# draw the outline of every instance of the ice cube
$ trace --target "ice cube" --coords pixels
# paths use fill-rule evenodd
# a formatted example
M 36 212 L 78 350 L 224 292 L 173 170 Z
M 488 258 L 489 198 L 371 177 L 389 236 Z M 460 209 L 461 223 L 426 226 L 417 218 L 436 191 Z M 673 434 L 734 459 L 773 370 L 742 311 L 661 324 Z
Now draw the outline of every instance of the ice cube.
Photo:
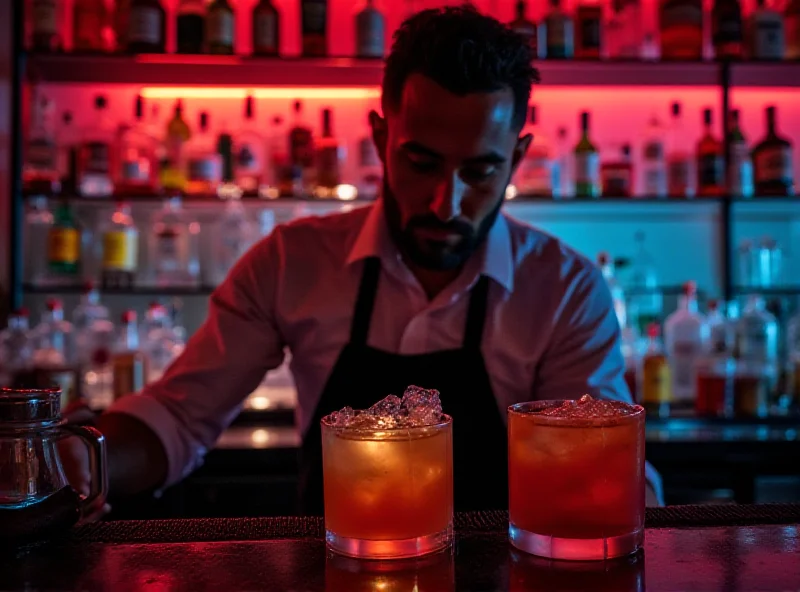
M 407 413 L 408 423 L 412 426 L 418 426 L 433 425 L 441 422 L 442 414 L 442 408 L 438 390 L 430 389 L 430 390 L 415 386 L 409 386 L 403 395 L 402 404 Z
M 402 399 L 394 395 L 390 395 L 379 401 L 364 411 L 354 410 L 350 407 L 346 407 L 329 415 L 325 419 L 329 424 L 338 427 L 373 429 L 385 429 L 433 425 L 441 422 L 442 414 L 442 409 L 438 391 L 433 389 L 429 390 L 414 386 L 410 386 L 406 390 Z

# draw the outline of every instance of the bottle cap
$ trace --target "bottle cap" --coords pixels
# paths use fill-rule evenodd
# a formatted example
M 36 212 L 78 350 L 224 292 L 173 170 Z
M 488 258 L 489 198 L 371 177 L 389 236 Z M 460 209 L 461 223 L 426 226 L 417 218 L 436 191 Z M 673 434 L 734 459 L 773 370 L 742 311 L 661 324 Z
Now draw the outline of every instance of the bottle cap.
M 86 280 L 83 285 L 83 293 L 86 294 L 96 290 L 97 286 L 96 282 L 93 280 Z
M 673 102 L 671 105 L 671 111 L 674 117 L 675 116 L 679 116 L 681 111 L 681 104 L 678 102 Z
M 245 118 L 249 120 L 253 118 L 254 114 L 254 99 L 252 95 L 248 95 L 245 100 Z
M 21 317 L 25 317 L 25 318 L 29 317 L 29 310 L 28 308 L 23 306 L 15 310 L 13 314 L 16 316 Z
M 123 324 L 128 324 L 132 323 L 136 321 L 137 317 L 136 311 L 132 310 L 125 310 L 121 316 L 121 320 Z
M 598 264 L 602 266 L 607 265 L 610 261 L 610 256 L 607 252 L 603 251 L 598 254 L 597 259 Z
M 46 302 L 46 308 L 48 311 L 63 310 L 63 305 L 60 299 L 56 298 L 48 298 Z
M 660 327 L 658 323 L 653 322 L 647 325 L 647 333 L 648 337 L 654 338 L 659 336 L 661 331 Z
M 695 281 L 691 280 L 684 283 L 683 287 L 683 291 L 685 295 L 690 296 L 695 296 L 697 293 L 697 286 Z
M 96 108 L 99 109 L 105 109 L 107 106 L 107 99 L 105 95 L 96 95 L 94 103 Z
M 710 299 L 707 304 L 707 307 L 709 311 L 714 311 L 718 310 L 719 307 L 719 303 L 718 299 Z

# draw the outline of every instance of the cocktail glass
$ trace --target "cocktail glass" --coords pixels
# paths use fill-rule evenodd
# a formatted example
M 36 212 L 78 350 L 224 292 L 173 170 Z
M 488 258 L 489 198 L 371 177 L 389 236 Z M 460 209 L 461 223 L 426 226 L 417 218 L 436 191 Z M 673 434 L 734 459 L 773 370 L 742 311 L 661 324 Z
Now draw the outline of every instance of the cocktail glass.
M 452 419 L 444 414 L 440 423 L 416 427 L 400 427 L 388 429 L 336 426 L 327 418 L 322 419 L 322 441 L 326 540 L 331 549 L 344 555 L 361 558 L 386 559 L 415 557 L 446 548 L 452 542 L 453 498 L 452 454 Z
M 622 556 L 635 552 L 643 544 L 645 493 L 644 464 L 644 436 L 645 412 L 641 406 L 613 401 L 600 401 L 585 397 L 578 401 L 542 401 L 522 403 L 509 407 L 508 430 L 509 448 L 509 537 L 512 545 L 526 552 L 553 559 L 596 560 Z

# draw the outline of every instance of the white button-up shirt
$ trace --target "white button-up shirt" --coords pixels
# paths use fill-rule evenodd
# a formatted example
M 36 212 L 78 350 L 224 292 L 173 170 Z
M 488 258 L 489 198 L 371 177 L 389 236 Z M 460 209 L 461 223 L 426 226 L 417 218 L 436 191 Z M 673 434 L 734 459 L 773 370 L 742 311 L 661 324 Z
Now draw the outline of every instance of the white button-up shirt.
M 620 345 L 620 329 L 606 282 L 594 264 L 553 237 L 504 214 L 498 217 L 486 240 L 466 264 L 457 279 L 431 300 L 405 264 L 389 236 L 381 202 L 341 214 L 297 220 L 279 227 L 246 254 L 212 296 L 208 318 L 164 376 L 137 396 L 124 397 L 110 411 L 130 413 L 148 425 L 162 439 L 168 458 L 168 484 L 176 482 L 195 468 L 238 412 L 245 397 L 255 389 L 267 371 L 281 365 L 286 347 L 292 352 L 291 368 L 298 391 L 297 421 L 304 434 L 332 369 L 348 337 L 365 257 L 380 257 L 381 275 L 368 337 L 369 346 L 400 354 L 416 354 L 460 347 L 463 341 L 470 290 L 481 274 L 491 278 L 482 349 L 497 404 L 504 418 L 509 404 L 535 399 L 577 398 L 585 393 L 604 398 L 629 400 Z M 449 393 L 445 395 L 470 397 L 470 393 Z M 390 393 L 374 393 L 376 401 Z

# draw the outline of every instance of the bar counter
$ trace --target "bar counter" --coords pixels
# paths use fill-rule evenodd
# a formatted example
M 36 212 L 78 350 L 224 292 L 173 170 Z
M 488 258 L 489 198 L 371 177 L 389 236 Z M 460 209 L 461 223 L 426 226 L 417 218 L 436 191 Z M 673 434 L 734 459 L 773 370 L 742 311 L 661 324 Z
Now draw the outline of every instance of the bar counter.
M 322 518 L 297 518 L 205 519 L 103 522 L 80 527 L 58 540 L 0 555 L 0 590 L 165 591 L 245 590 L 302 591 L 416 590 L 420 592 L 532 590 L 656 591 L 797 590 L 800 583 L 800 504 L 771 504 L 750 506 L 678 506 L 648 509 L 645 550 L 630 558 L 608 562 L 580 563 L 547 561 L 518 552 L 507 543 L 507 512 L 477 512 L 456 515 L 456 541 L 452 551 L 401 563 L 356 561 L 326 552 Z

